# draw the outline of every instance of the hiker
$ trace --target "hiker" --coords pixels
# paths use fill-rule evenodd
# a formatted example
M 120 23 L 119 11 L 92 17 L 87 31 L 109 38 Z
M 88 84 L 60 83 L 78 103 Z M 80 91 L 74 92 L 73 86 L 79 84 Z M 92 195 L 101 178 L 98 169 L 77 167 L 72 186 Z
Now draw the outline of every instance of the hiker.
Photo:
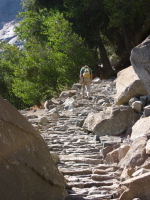
M 86 65 L 82 67 L 80 71 L 80 82 L 82 85 L 83 86 L 82 91 L 82 98 L 84 98 L 85 92 L 85 87 L 86 89 L 87 97 L 90 98 L 90 89 L 92 81 L 92 70 Z

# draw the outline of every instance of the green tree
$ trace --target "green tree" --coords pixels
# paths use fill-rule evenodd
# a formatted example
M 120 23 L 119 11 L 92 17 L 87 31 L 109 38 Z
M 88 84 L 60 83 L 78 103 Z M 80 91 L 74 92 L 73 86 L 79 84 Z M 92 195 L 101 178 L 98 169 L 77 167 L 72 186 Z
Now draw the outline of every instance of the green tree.
M 115 46 L 116 52 L 120 59 L 118 63 L 116 64 L 116 68 L 121 68 L 129 59 L 132 48 L 139 44 L 141 42 L 147 37 L 150 32 L 150 11 L 149 9 L 150 5 L 150 1 L 138 0 L 134 1 L 128 0 L 113 0 L 115 1 L 107 0 L 102 0 L 104 1 L 104 5 L 105 11 L 109 18 L 107 29 L 103 29 L 104 31 L 103 33 L 109 40 Z
M 13 81 L 15 77 L 14 74 L 14 70 L 15 66 L 19 64 L 19 60 L 21 56 L 21 52 L 20 51 L 15 45 L 11 45 L 5 42 L 1 42 L 0 45 L 1 52 L 0 55 L 0 93 L 2 97 L 8 100 L 15 106 L 18 108 L 22 108 L 28 105 L 25 105 L 21 99 L 22 98 L 17 97 L 13 91 Z
M 46 98 L 52 95 L 58 94 L 64 87 L 66 88 L 79 79 L 79 71 L 82 65 L 85 65 L 85 63 L 91 66 L 96 62 L 96 56 L 94 57 L 90 50 L 85 46 L 84 42 L 81 37 L 76 34 L 72 32 L 71 24 L 58 11 L 54 12 L 52 10 L 49 14 L 45 9 L 37 13 L 31 11 L 24 13 L 23 12 L 24 18 L 20 23 L 20 26 L 16 28 L 17 33 L 20 39 L 25 40 L 24 47 L 22 51 L 22 56 L 19 63 L 16 67 L 14 72 L 15 76 L 13 87 L 13 91 L 18 97 L 22 98 L 24 102 L 32 104 L 34 103 L 38 104 Z
M 73 23 L 74 25 L 74 30 L 85 39 L 87 43 L 91 46 L 99 48 L 100 56 L 101 61 L 105 69 L 105 72 L 109 71 L 110 65 L 108 60 L 107 55 L 109 56 L 107 47 L 109 46 L 113 47 L 114 52 L 119 58 L 118 62 L 116 62 L 115 67 L 118 68 L 125 67 L 127 62 L 129 61 L 130 52 L 134 46 L 138 45 L 141 41 L 147 37 L 150 31 L 150 11 L 149 9 L 150 5 L 150 1 L 139 0 L 133 1 L 135 0 L 101 0 L 97 1 L 87 0 L 76 0 L 72 1 L 68 0 L 64 0 L 66 8 L 66 14 Z M 108 40 L 104 40 L 105 37 Z
M 38 0 L 34 1 L 29 0 L 26 2 L 30 2 L 40 13 L 39 9 L 43 7 L 55 9 L 58 9 L 65 14 L 66 19 L 68 19 L 73 23 L 74 31 L 80 36 L 85 39 L 86 44 L 87 44 L 93 53 L 98 55 L 100 59 L 100 63 L 102 63 L 104 67 L 103 68 L 105 72 L 105 77 L 106 75 L 106 70 L 109 76 L 113 73 L 106 49 L 101 37 L 101 30 L 99 25 L 99 21 L 103 19 L 103 6 L 102 1 L 98 1 L 84 0 L 85 1 L 76 0 L 72 1 L 68 0 L 61 1 L 63 0 L 52 1 L 48 3 L 48 1 L 42 1 Z M 97 63 L 98 65 L 98 61 L 97 59 Z M 30 10 L 29 7 L 28 10 Z
M 132 48 L 137 45 L 145 39 L 148 35 L 150 31 L 150 0 L 112 0 L 73 0 L 75 1 L 65 0 L 50 1 L 44 0 L 35 0 L 34 6 L 37 8 L 45 7 L 54 9 L 58 9 L 65 14 L 65 16 L 69 21 L 73 23 L 73 30 L 80 36 L 85 39 L 86 44 L 93 50 L 91 51 L 97 51 L 99 57 L 104 69 L 105 73 L 111 74 L 112 71 L 111 66 L 113 64 L 108 57 L 112 59 L 112 57 L 117 58 L 115 65 L 115 68 L 118 69 L 129 65 L 129 59 L 130 53 Z M 27 0 L 27 2 L 31 2 L 34 0 Z M 111 52 L 112 55 L 110 55 L 110 49 L 112 49 Z
M 63 0 L 66 8 L 66 15 L 73 24 L 73 28 L 76 33 L 84 38 L 89 47 L 94 50 L 97 54 L 99 58 L 99 60 L 97 64 L 102 64 L 103 68 L 99 69 L 104 72 L 103 73 L 105 78 L 109 77 L 114 74 L 114 72 L 111 66 L 111 64 L 108 56 L 107 47 L 105 43 L 104 44 L 105 40 L 103 40 L 103 27 L 107 27 L 108 21 L 108 17 L 105 13 L 103 2 L 102 0 L 98 1 L 86 0 L 83 1 L 79 0 L 71 1 L 67 0 Z

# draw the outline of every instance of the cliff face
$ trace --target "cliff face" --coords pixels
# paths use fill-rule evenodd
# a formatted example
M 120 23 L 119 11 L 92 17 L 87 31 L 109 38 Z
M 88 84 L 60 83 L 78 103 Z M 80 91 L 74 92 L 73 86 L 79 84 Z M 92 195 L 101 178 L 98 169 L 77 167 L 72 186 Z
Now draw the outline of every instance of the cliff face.
M 8 40 L 10 44 L 16 43 L 17 38 L 14 32 L 14 27 L 17 23 L 17 20 L 16 15 L 18 15 L 18 12 L 22 11 L 22 9 L 21 0 L 1 0 L 0 3 L 0 40 Z

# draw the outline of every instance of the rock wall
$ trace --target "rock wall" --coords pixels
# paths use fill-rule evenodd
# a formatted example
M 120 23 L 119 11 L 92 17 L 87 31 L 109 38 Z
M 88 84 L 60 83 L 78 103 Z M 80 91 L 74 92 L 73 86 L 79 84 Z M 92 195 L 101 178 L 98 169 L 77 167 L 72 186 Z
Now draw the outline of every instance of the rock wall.
M 8 101 L 0 97 L 0 172 L 0 199 L 4 199 L 6 200 L 13 199 L 18 200 L 22 199 L 43 200 L 62 200 L 67 194 L 65 188 L 65 184 L 63 176 L 59 172 L 55 166 L 53 160 L 45 143 L 43 139 L 40 135 L 22 115 L 18 112 L 16 108 L 11 105 Z
M 130 57 L 131 63 L 135 71 L 141 80 L 144 84 L 146 89 L 147 89 L 149 95 L 150 93 L 150 61 L 150 34 L 143 42 L 134 48 L 133 49 L 131 52 L 131 56 Z

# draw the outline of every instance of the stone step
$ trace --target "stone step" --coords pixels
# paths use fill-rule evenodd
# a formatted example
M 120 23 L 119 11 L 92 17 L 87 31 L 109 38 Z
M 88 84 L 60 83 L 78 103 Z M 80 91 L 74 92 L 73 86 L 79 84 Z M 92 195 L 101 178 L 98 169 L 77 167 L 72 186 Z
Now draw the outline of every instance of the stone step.
M 91 165 L 84 163 L 67 162 L 63 162 L 65 163 L 59 161 L 57 164 L 58 169 L 62 172 L 67 175 L 70 175 L 71 176 L 75 174 L 75 176 L 78 176 L 80 173 L 80 176 L 90 175 L 88 173 L 86 174 L 86 170 L 90 170 L 91 172 Z M 85 170 L 85 173 L 82 172 L 84 172 Z
M 99 165 L 98 165 L 94 168 L 97 169 L 103 169 L 104 170 L 109 168 L 113 168 L 113 171 L 115 171 L 121 168 L 116 164 L 111 164 L 113 165 L 109 164 L 110 165 L 105 164 L 101 164 Z
M 81 117 L 81 105 L 75 109 L 75 113 L 68 111 L 64 111 L 57 121 L 50 120 L 50 117 L 48 123 L 40 124 L 40 128 L 41 134 L 47 145 L 50 151 L 52 156 L 57 158 L 56 165 L 59 170 L 64 176 L 66 180 L 66 188 L 70 194 L 67 200 L 100 200 L 111 199 L 112 195 L 116 192 L 119 184 L 119 180 L 120 174 L 118 165 L 108 165 L 103 163 L 103 157 L 101 153 L 101 149 L 103 148 L 103 144 L 98 141 L 96 141 L 94 133 L 87 134 L 81 127 L 77 126 L 77 120 L 84 120 L 90 111 L 95 112 L 99 106 L 90 101 L 84 98 L 81 102 L 85 111 Z
M 59 156 L 61 160 L 62 160 L 64 156 L 66 160 L 67 157 L 71 158 L 69 157 L 77 157 L 84 156 L 84 158 L 98 159 L 102 159 L 102 157 L 101 153 L 95 153 L 95 154 L 88 152 L 90 153 L 82 155 L 79 153 L 75 153 L 67 155 L 63 154 L 60 154 Z
M 77 163 L 82 163 L 91 164 L 95 165 L 103 163 L 103 160 L 101 159 L 95 159 L 80 157 L 74 157 L 70 158 L 62 157 L 64 158 L 60 157 L 60 160 L 63 161 L 73 161 Z
M 74 193 L 80 195 L 84 194 L 88 195 L 97 194 L 113 194 L 113 196 L 117 196 L 116 195 L 114 192 L 117 188 L 119 186 L 118 184 L 114 185 L 115 184 L 108 186 L 104 186 L 98 187 L 94 186 L 90 188 L 84 188 L 72 187 L 71 193 Z
M 88 153 L 90 152 L 91 154 L 91 152 L 96 153 L 100 152 L 99 151 L 98 149 L 92 148 L 91 149 L 87 148 L 82 148 L 74 149 L 76 148 L 72 148 L 68 149 L 65 149 L 66 153 L 66 154 L 75 153 L 73 152 L 79 153 L 83 153 L 81 154 Z
M 66 188 L 69 189 L 73 188 L 71 187 L 86 188 L 90 188 L 94 186 L 98 187 L 103 186 L 108 186 L 113 185 L 113 181 L 108 181 L 110 182 L 106 181 L 101 181 L 103 182 L 98 181 L 86 180 L 85 182 L 79 181 L 81 182 L 76 181 L 78 182 L 69 182 L 66 184 Z
M 94 178 L 92 174 L 88 174 L 85 176 L 86 175 L 82 176 L 81 175 L 79 176 L 80 175 L 76 176 L 65 176 L 67 179 L 68 180 L 71 182 L 87 182 L 85 183 L 93 181 L 93 182 L 97 181 L 95 182 L 100 182 L 109 181 L 113 183 L 117 183 L 118 182 L 116 178 L 116 177 L 105 175 L 107 176 L 93 175 L 95 176 Z
M 114 174 L 108 174 L 102 175 L 96 174 L 92 174 L 91 177 L 92 180 L 99 181 L 109 180 L 116 179 L 117 180 L 118 179 L 119 181 L 119 177 L 118 177 Z
M 115 170 L 113 166 L 112 168 L 111 166 L 107 168 L 103 169 L 97 169 L 97 166 L 93 168 L 92 173 L 95 174 L 99 174 L 104 175 L 102 174 L 106 174 L 110 173 L 108 174 L 112 173 L 117 174 L 119 176 L 120 176 L 120 172 L 119 171 L 117 172 L 115 167 Z
M 78 175 L 87 175 L 92 174 L 92 169 L 71 169 L 73 170 L 69 169 L 60 169 L 59 167 L 60 172 L 64 175 L 75 175 L 73 176 Z
M 63 145 L 63 141 L 59 142 L 55 140 L 51 141 L 51 142 L 47 140 L 46 142 L 49 149 L 52 150 L 54 148 L 59 147 L 64 149 L 65 150 L 67 151 L 65 152 L 69 152 L 73 150 L 74 153 L 83 153 L 84 155 L 84 152 L 88 152 L 91 153 L 95 152 L 96 154 L 99 153 L 100 155 L 100 149 L 98 148 L 94 148 L 94 147 L 90 145 L 87 148 L 87 145 L 80 145 L 80 143 L 75 143 L 71 144 L 65 143 Z
M 107 195 L 103 194 L 99 194 L 95 195 L 91 195 L 84 198 L 86 200 L 103 200 L 107 199 L 110 200 L 112 195 L 109 195 L 105 194 Z

